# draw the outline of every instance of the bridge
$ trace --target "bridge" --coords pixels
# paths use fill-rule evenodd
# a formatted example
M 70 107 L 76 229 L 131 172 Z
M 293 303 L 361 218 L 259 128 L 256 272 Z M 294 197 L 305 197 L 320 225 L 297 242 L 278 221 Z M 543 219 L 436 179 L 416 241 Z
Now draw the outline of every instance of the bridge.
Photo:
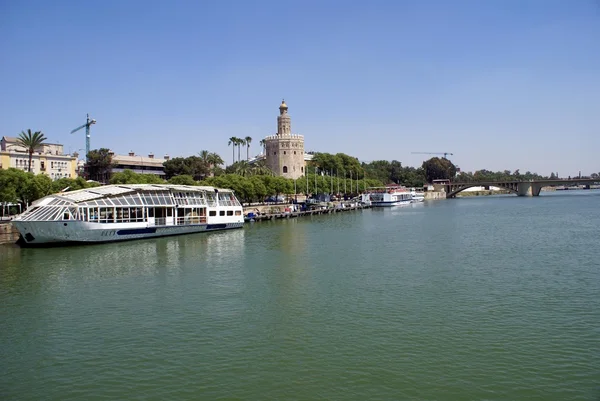
M 434 184 L 435 190 L 443 189 L 446 193 L 446 198 L 453 198 L 459 193 L 469 188 L 482 186 L 487 188 L 493 186 L 506 190 L 519 196 L 539 196 L 542 188 L 550 186 L 577 185 L 585 185 L 589 187 L 592 184 L 600 184 L 600 178 L 573 178 L 571 179 L 532 180 L 524 181 L 492 181 L 470 182 L 453 182 L 442 184 Z

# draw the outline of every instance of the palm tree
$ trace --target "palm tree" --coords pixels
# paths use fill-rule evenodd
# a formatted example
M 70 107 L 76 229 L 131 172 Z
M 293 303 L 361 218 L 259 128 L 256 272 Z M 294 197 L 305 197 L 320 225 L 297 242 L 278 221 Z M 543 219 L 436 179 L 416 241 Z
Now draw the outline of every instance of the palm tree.
M 212 167 L 218 166 L 224 164 L 224 162 L 222 158 L 216 153 L 210 153 L 208 157 L 208 160 Z
M 208 150 L 203 150 L 199 152 L 199 156 L 204 163 L 208 164 L 208 160 L 210 153 Z
M 249 163 L 246 161 L 241 161 L 236 164 L 235 168 L 234 173 L 242 176 L 265 175 L 273 175 L 273 173 L 265 164 L 260 161 L 253 163 Z
M 224 162 L 222 158 L 216 153 L 210 153 L 207 158 L 210 168 L 212 174 L 214 175 L 215 168 L 223 164 L 224 164 Z
M 246 136 L 244 139 L 245 143 L 247 147 L 247 160 L 249 160 L 249 148 L 252 141 L 252 138 L 250 136 Z
M 31 173 L 32 156 L 35 150 L 41 146 L 47 139 L 41 131 L 37 131 L 32 133 L 31 128 L 26 131 L 28 132 L 22 131 L 17 139 L 16 143 L 20 146 L 26 148 L 29 155 L 28 170 Z
M 268 175 L 273 176 L 274 174 L 272 170 L 267 166 L 265 161 L 264 160 L 260 160 L 255 163 L 253 163 L 252 173 L 255 175 Z
M 232 137 L 230 138 L 229 139 L 228 146 L 234 145 L 233 146 L 233 160 L 232 164 L 236 163 L 235 162 L 235 147 L 237 144 L 238 137 Z
M 241 147 L 245 145 L 245 140 L 242 138 L 237 138 L 238 150 L 238 163 L 241 159 Z
M 266 141 L 263 139 L 259 141 L 259 144 L 263 149 L 262 148 L 263 154 L 266 154 Z

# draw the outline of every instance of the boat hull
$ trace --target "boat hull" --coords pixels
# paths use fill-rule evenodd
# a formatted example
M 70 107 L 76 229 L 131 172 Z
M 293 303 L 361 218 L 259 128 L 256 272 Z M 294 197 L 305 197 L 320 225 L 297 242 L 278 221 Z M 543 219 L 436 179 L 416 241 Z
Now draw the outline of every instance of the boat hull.
M 230 229 L 243 227 L 244 221 L 213 224 L 200 224 L 182 225 L 150 226 L 146 224 L 103 224 L 75 221 L 12 221 L 21 234 L 23 245 L 33 246 L 38 245 L 54 245 L 72 243 L 101 243 L 187 234 Z
M 404 200 L 402 201 L 377 201 L 379 202 L 372 201 L 371 204 L 372 207 L 390 207 L 406 205 L 410 204 L 413 201 L 409 200 Z

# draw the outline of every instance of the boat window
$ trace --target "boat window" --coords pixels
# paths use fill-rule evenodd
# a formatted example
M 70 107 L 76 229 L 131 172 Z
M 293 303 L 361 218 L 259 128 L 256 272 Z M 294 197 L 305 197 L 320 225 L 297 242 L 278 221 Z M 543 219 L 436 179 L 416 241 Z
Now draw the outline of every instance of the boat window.
M 210 211 L 209 212 L 209 216 L 216 216 L 216 211 L 212 210 Z
M 240 210 L 236 210 L 235 213 L 236 216 L 241 216 L 241 214 L 242 214 Z
M 233 216 L 233 211 L 232 210 L 228 210 L 227 212 L 227 216 Z
M 219 216 L 225 216 L 225 211 L 221 210 L 220 212 L 219 210 Z
M 91 207 L 93 208 L 89 208 L 89 221 L 92 222 L 98 222 L 99 215 L 98 212 L 98 208 L 96 207 Z
M 114 208 L 107 208 L 101 207 L 99 211 L 99 219 L 100 223 L 110 223 L 114 222 Z

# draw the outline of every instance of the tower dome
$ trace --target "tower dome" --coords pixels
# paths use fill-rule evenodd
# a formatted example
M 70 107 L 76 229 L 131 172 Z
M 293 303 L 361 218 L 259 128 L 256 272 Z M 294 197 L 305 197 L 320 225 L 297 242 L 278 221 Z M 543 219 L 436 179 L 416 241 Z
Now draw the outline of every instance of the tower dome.
M 286 105 L 285 100 L 282 100 L 282 102 L 280 106 L 279 105 L 280 113 L 282 114 L 288 110 L 288 106 Z

